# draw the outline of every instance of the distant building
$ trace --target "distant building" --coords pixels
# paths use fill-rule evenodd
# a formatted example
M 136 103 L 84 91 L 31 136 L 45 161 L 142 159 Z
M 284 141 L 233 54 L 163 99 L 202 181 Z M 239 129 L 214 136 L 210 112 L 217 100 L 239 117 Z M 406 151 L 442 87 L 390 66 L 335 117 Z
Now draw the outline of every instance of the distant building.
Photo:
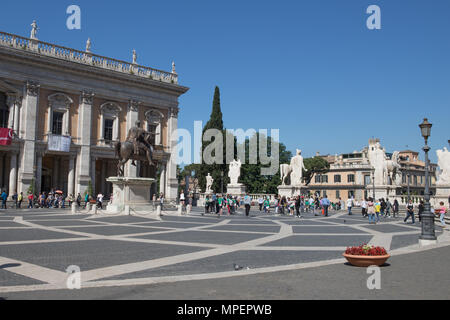
M 334 202 L 340 198 L 343 200 L 353 198 L 358 201 L 364 198 L 372 197 L 375 188 L 375 198 L 400 197 L 398 196 L 407 195 L 408 189 L 408 180 L 410 195 L 423 195 L 425 186 L 425 163 L 418 159 L 419 152 L 408 150 L 398 152 L 400 169 L 394 179 L 388 175 L 386 180 L 382 181 L 381 174 L 376 176 L 375 181 L 371 180 L 374 169 L 370 159 L 369 151 L 372 146 L 379 145 L 379 139 L 371 139 L 368 146 L 359 151 L 337 155 L 326 155 L 320 156 L 329 162 L 330 168 L 329 173 L 314 175 L 310 183 L 306 188 L 312 193 L 322 196 L 326 194 L 329 199 Z M 437 166 L 436 164 L 430 164 L 431 190 L 433 195 L 435 191 L 435 185 L 436 179 L 435 175 Z M 384 151 L 385 160 L 391 160 L 394 153 L 388 153 Z

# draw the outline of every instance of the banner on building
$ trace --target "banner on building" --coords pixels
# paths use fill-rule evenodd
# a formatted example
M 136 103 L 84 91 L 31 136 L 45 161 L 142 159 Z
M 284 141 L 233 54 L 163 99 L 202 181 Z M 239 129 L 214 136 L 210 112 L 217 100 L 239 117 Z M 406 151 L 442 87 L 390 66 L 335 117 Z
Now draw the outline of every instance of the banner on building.
M 70 150 L 71 141 L 71 137 L 66 136 L 54 135 L 49 135 L 48 138 L 48 150 L 51 151 L 69 152 Z
M 0 128 L 0 145 L 11 145 L 12 140 L 13 136 L 13 130 L 8 128 Z

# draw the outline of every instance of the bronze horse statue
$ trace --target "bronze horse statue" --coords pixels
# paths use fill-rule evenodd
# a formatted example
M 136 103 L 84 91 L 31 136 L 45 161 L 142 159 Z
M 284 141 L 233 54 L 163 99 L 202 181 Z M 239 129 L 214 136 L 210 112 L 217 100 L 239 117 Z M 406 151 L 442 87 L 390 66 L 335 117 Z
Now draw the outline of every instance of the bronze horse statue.
M 128 160 L 147 161 L 151 165 L 155 165 L 152 159 L 153 146 L 150 142 L 150 134 L 146 134 L 145 139 L 147 143 L 150 147 L 150 149 L 146 148 L 139 147 L 139 154 L 135 154 L 135 150 L 134 147 L 133 142 L 129 141 L 120 142 L 116 143 L 115 147 L 116 155 L 119 161 L 117 167 L 118 176 L 124 176 L 124 166 Z

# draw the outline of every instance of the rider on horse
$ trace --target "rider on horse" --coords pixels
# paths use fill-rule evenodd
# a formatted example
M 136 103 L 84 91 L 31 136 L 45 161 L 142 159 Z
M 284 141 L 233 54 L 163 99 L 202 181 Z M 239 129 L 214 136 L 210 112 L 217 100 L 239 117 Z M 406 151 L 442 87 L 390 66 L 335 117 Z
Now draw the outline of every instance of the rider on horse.
M 135 155 L 139 155 L 139 150 L 141 149 L 149 151 L 151 156 L 152 151 L 152 147 L 148 141 L 147 142 L 147 137 L 150 135 L 156 135 L 155 133 L 149 132 L 148 132 L 140 127 L 141 123 L 138 119 L 135 123 L 135 126 L 129 129 L 126 141 L 132 142 L 134 147 L 134 153 Z M 132 165 L 136 166 L 136 165 L 133 158 L 132 161 Z M 149 164 L 152 165 L 152 163 Z

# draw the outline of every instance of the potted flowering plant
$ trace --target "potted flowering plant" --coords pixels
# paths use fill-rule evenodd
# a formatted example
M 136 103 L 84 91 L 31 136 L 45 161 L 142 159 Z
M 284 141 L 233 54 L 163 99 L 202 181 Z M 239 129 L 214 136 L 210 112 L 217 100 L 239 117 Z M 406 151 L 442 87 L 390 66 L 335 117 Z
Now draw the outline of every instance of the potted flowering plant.
M 362 267 L 367 267 L 373 265 L 379 266 L 383 265 L 390 256 L 384 248 L 377 246 L 378 247 L 368 245 L 364 244 L 359 246 L 353 247 L 348 247 L 343 255 L 351 265 Z

